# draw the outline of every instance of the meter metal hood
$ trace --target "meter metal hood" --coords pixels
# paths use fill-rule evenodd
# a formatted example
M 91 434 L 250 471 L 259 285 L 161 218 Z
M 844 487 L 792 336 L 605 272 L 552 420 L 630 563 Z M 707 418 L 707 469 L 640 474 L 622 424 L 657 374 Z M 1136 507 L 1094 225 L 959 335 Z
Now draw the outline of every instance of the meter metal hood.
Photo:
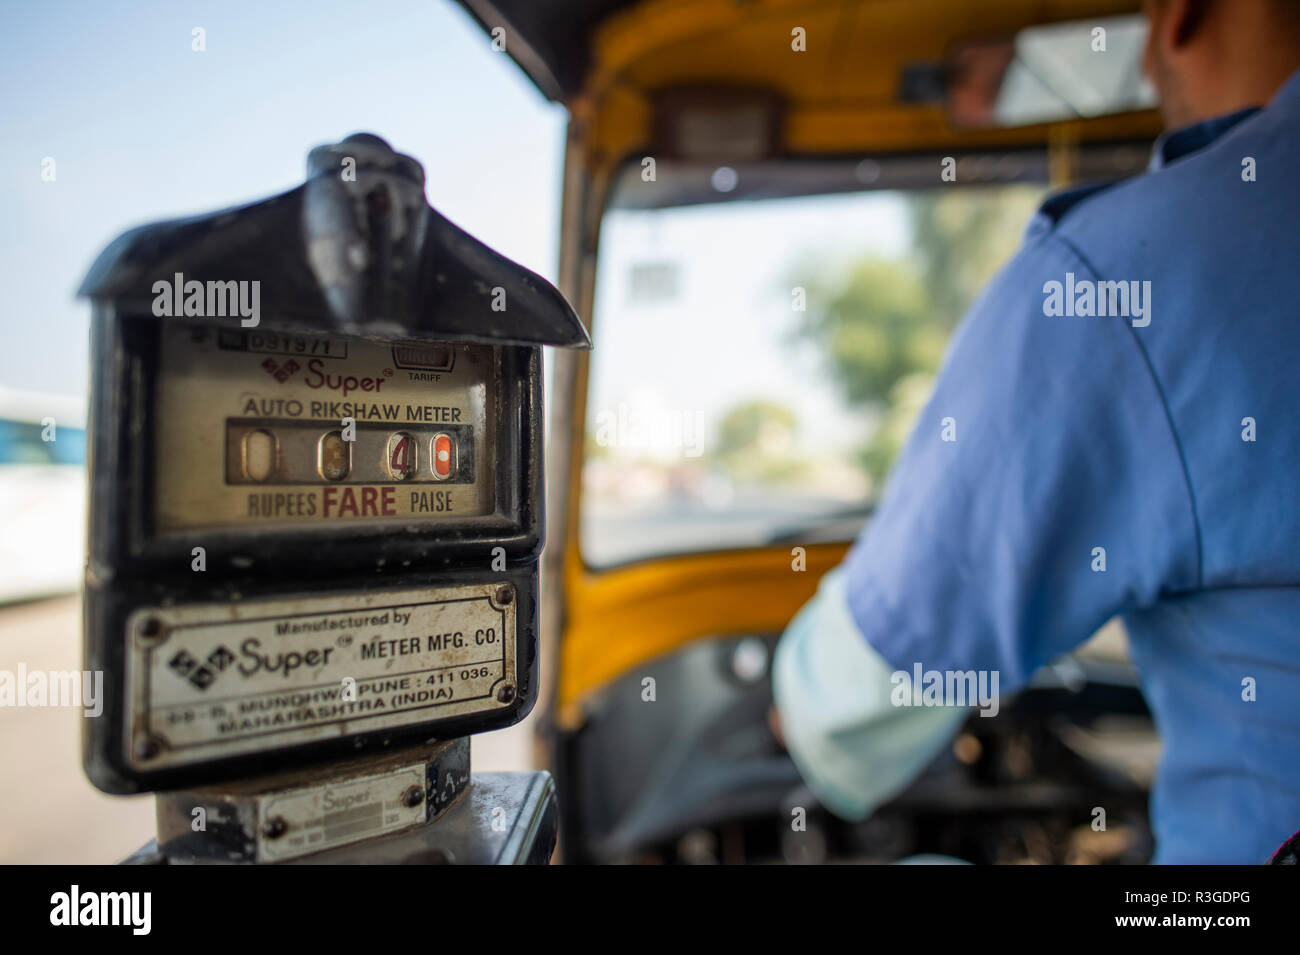
M 362 134 L 311 151 L 308 182 L 293 191 L 242 208 L 135 229 L 105 249 L 81 289 L 93 301 L 88 546 L 84 594 L 86 665 L 105 674 L 105 712 L 85 725 L 85 767 L 92 781 L 107 792 L 170 790 L 249 779 L 269 771 L 358 757 L 509 726 L 531 711 L 538 689 L 538 560 L 543 541 L 542 344 L 590 348 L 583 325 L 559 292 L 543 279 L 494 252 L 428 207 L 421 166 L 374 136 Z
M 425 172 L 416 160 L 396 152 L 378 136 L 360 133 L 310 152 L 307 183 L 291 191 L 253 204 L 204 215 L 143 226 L 123 234 L 98 256 L 78 294 L 126 310 L 180 317 L 185 313 L 185 283 L 227 283 L 232 275 L 259 285 L 258 316 L 244 316 L 244 327 L 401 340 L 453 340 L 589 348 L 591 342 L 578 316 L 560 293 L 543 278 L 492 250 L 429 207 L 424 196 Z M 160 302 L 159 276 L 180 276 L 179 289 L 169 287 L 175 302 Z

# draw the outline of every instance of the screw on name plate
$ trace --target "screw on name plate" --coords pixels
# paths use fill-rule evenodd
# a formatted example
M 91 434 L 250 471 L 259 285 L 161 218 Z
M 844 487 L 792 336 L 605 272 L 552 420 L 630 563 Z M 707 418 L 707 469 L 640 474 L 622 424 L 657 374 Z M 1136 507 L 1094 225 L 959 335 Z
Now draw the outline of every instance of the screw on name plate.
M 510 684 L 505 684 L 497 690 L 496 697 L 500 703 L 507 704 L 513 701 L 515 697 L 516 691 L 514 686 Z
M 408 808 L 414 808 L 420 805 L 425 799 L 425 792 L 423 787 L 416 785 L 412 785 L 403 792 L 401 803 Z
M 165 747 L 165 743 L 158 737 L 145 734 L 137 738 L 134 743 L 133 750 L 136 759 L 142 761 L 152 760 L 158 757 Z
M 495 596 L 496 602 L 503 605 L 511 603 L 513 599 L 513 589 L 508 585 L 503 585 L 497 589 Z
M 271 839 L 276 839 L 280 838 L 288 831 L 289 827 L 288 823 L 282 816 L 276 816 L 268 820 L 263 828 L 263 833 L 266 838 Z
M 159 617 L 150 615 L 140 621 L 137 627 L 138 636 L 143 642 L 150 643 L 161 642 L 166 636 L 169 630 Z

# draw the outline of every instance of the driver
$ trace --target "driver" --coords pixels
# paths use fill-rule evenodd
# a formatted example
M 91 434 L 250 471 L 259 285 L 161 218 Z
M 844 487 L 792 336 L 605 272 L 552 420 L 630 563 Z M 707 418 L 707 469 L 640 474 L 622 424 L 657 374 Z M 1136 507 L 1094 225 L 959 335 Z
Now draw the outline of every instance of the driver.
M 1151 805 L 1158 863 L 1264 863 L 1300 823 L 1300 369 L 1300 0 L 1146 0 L 1149 32 L 1143 67 L 1158 92 L 1167 126 L 1144 176 L 1053 195 L 1030 222 L 1022 247 L 958 326 L 932 396 L 864 533 L 783 635 L 772 676 L 781 735 L 807 783 L 830 810 L 859 820 L 904 788 L 949 741 L 977 701 L 952 690 L 977 685 L 1011 693 L 1051 659 L 1070 651 L 1112 617 L 1120 614 L 1164 746 Z M 935 693 L 911 686 L 916 674 L 934 672 L 943 681 Z

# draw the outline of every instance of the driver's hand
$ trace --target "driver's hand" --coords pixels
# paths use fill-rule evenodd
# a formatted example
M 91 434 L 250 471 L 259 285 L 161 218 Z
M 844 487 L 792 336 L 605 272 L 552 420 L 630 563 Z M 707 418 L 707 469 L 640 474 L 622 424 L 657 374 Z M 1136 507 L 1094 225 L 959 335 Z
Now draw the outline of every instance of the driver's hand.
M 767 723 L 768 727 L 779 746 L 784 750 L 786 748 L 782 728 L 781 718 L 779 708 L 774 704 L 767 709 Z

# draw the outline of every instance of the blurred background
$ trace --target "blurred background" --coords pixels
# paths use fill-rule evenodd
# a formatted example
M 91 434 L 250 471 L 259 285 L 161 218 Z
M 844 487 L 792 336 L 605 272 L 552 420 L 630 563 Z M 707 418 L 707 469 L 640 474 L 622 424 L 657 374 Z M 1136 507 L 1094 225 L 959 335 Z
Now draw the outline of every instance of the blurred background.
M 563 108 L 546 102 L 457 6 L 429 0 L 375 0 L 371 2 L 120 2 L 20 0 L 0 6 L 0 211 L 0 266 L 5 294 L 0 303 L 0 669 L 81 669 L 79 581 L 83 557 L 85 412 L 88 378 L 89 307 L 73 295 L 98 251 L 121 232 L 143 222 L 203 212 L 258 199 L 301 183 L 308 149 L 359 130 L 374 131 L 425 164 L 428 198 L 442 213 L 504 254 L 554 280 L 564 128 Z M 115 863 L 153 836 L 153 797 L 108 797 L 93 789 L 80 770 L 79 710 L 0 707 L 0 863 Z M 527 768 L 529 722 L 473 740 L 475 770 Z M 53 418 L 54 440 L 43 440 L 41 421 Z

